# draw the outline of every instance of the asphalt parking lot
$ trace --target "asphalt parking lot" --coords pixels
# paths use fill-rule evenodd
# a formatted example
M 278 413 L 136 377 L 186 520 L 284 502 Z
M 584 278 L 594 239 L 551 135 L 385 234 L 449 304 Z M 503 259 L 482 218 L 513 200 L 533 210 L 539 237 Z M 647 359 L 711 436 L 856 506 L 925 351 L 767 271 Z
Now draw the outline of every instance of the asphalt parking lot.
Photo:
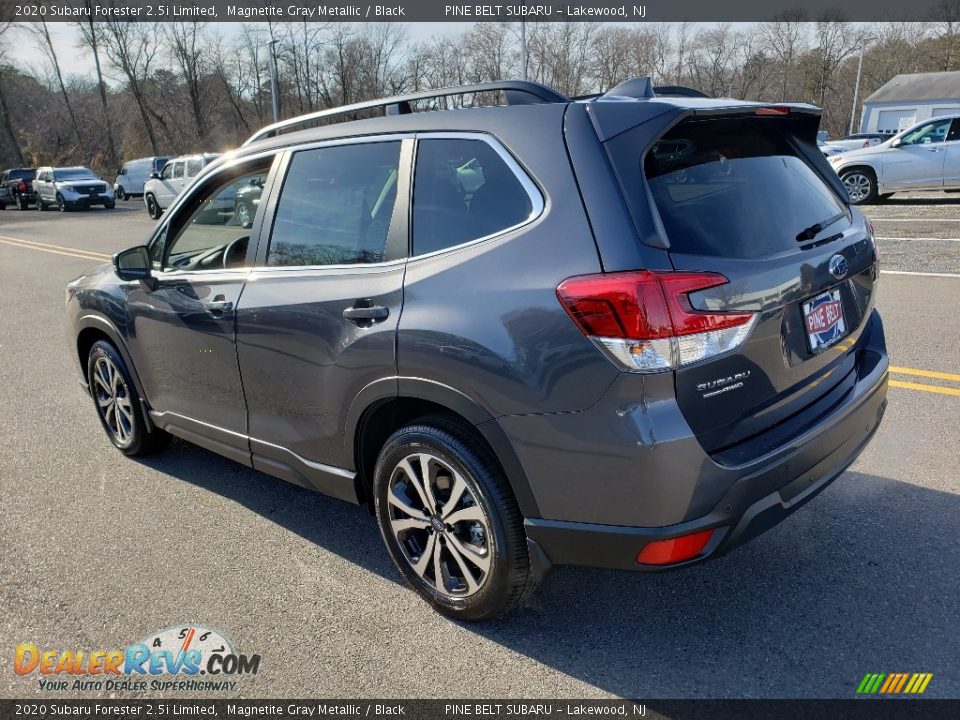
M 851 697 L 866 672 L 933 672 L 926 697 L 960 697 L 960 556 L 957 552 L 960 505 L 960 195 L 898 196 L 866 211 L 876 224 L 884 270 L 879 299 L 893 368 L 888 415 L 874 440 L 850 471 L 784 524 L 713 563 L 654 577 L 568 567 L 555 572 L 529 607 L 500 621 L 476 626 L 459 625 L 436 615 L 400 584 L 367 511 L 299 489 L 177 440 L 165 454 L 140 462 L 120 456 L 104 437 L 89 399 L 81 392 L 63 324 L 64 284 L 111 253 L 143 241 L 152 224 L 139 202 L 118 203 L 117 210 L 70 213 L 0 211 L 0 637 L 0 696 L 44 696 L 35 678 L 16 677 L 11 668 L 14 646 L 23 641 L 58 650 L 123 648 L 162 628 L 190 622 L 221 630 L 242 652 L 262 655 L 259 675 L 242 679 L 234 695 L 246 697 L 806 697 Z

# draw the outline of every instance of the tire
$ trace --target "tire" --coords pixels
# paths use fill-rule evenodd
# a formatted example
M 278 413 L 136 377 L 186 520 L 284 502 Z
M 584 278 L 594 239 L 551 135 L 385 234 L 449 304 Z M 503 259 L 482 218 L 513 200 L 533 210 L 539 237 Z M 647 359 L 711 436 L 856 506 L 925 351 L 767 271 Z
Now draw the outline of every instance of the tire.
M 4 211 L 6 209 L 6 205 L 4 203 L 0 203 L 0 211 Z
M 400 429 L 385 442 L 375 466 L 373 485 L 375 512 L 384 542 L 397 568 L 412 588 L 438 612 L 463 621 L 480 621 L 494 618 L 511 611 L 535 590 L 536 582 L 528 554 L 522 516 L 506 479 L 493 454 L 468 431 L 445 417 L 428 417 Z M 428 467 L 428 492 L 422 483 L 422 460 Z M 429 514 L 425 512 L 431 499 L 435 501 Z M 397 528 L 406 519 L 408 527 Z
M 234 218 L 237 225 L 246 229 L 252 227 L 253 221 L 255 216 L 252 208 L 247 202 L 239 202 L 234 209 Z
M 22 195 L 18 194 L 15 198 L 15 203 L 18 211 L 24 211 L 29 209 L 29 203 L 24 199 Z
M 60 212 L 69 212 L 69 207 L 68 205 L 61 195 L 61 194 L 57 193 L 56 198 L 56 204 Z
M 42 199 L 38 196 L 37 201 L 37 210 L 42 212 L 47 210 L 47 208 Z
M 169 442 L 170 436 L 165 432 L 156 428 L 148 432 L 143 415 L 143 408 L 136 387 L 122 358 L 114 346 L 105 340 L 94 342 L 88 355 L 87 378 L 98 417 L 106 434 L 115 447 L 127 456 L 141 456 L 160 451 Z
M 876 202 L 878 196 L 877 189 L 877 179 L 875 173 L 867 168 L 855 168 L 841 174 L 840 178 L 846 188 L 852 204 L 858 205 L 870 204 Z
M 104 208 L 108 210 L 114 209 L 115 207 L 115 201 L 113 200 L 108 200 L 104 202 Z
M 117 199 L 122 201 L 126 201 L 129 197 L 122 186 L 118 186 L 115 194 Z
M 159 206 L 154 195 L 148 193 L 145 197 L 145 202 L 149 216 L 153 219 L 159 219 L 162 213 L 162 211 Z

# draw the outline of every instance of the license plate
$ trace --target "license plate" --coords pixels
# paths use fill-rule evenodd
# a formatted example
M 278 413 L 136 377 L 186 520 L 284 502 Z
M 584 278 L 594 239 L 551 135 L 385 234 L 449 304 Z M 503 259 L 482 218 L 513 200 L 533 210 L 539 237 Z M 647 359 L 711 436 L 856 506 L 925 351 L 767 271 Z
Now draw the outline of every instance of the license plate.
M 803 304 L 802 310 L 810 348 L 812 352 L 818 353 L 836 342 L 846 334 L 846 328 L 843 313 L 840 290 L 838 288 L 819 295 Z

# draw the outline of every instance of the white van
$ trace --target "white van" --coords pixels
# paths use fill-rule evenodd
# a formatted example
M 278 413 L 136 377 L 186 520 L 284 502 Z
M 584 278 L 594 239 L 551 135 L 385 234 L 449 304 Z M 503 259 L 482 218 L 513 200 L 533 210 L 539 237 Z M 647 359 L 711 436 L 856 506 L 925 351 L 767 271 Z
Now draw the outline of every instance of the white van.
M 160 174 L 168 160 L 167 157 L 156 156 L 143 158 L 127 161 L 118 171 L 114 186 L 116 198 L 120 200 L 126 200 L 131 197 L 143 195 L 145 182 L 154 174 Z
M 159 173 L 152 174 L 145 184 L 143 189 L 145 206 L 151 218 L 158 219 L 162 213 L 173 201 L 196 177 L 204 167 L 214 161 L 220 155 L 209 154 L 182 156 L 170 159 Z

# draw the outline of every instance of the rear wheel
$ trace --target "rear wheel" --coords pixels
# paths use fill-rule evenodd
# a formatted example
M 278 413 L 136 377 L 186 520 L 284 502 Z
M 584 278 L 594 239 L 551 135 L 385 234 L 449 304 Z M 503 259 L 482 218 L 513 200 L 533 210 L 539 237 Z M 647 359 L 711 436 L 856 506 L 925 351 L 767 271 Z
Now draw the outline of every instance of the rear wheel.
M 253 223 L 253 212 L 251 206 L 245 202 L 239 202 L 235 208 L 234 215 L 237 224 L 243 228 L 250 228 Z
M 100 421 L 110 441 L 123 453 L 130 456 L 145 455 L 160 450 L 169 442 L 170 436 L 160 429 L 148 430 L 143 415 L 143 410 L 140 398 L 124 361 L 114 346 L 108 342 L 102 340 L 94 343 L 88 355 L 87 378 Z
M 118 186 L 116 193 L 116 198 L 122 201 L 128 200 L 128 196 L 124 190 L 123 186 Z
M 444 417 L 427 418 L 398 430 L 389 438 L 380 453 L 374 475 L 374 503 L 379 526 L 387 548 L 402 575 L 422 598 L 443 614 L 465 621 L 478 621 L 497 617 L 515 608 L 536 586 L 528 555 L 522 517 L 507 482 L 494 457 L 471 434 Z
M 145 201 L 149 216 L 153 219 L 159 219 L 161 212 L 160 208 L 153 194 L 146 194 Z
M 841 174 L 841 179 L 847 191 L 851 201 L 855 205 L 870 204 L 877 200 L 877 180 L 875 174 L 870 169 L 858 168 Z
M 38 196 L 37 199 L 37 210 L 42 212 L 46 210 L 47 208 L 42 199 Z

